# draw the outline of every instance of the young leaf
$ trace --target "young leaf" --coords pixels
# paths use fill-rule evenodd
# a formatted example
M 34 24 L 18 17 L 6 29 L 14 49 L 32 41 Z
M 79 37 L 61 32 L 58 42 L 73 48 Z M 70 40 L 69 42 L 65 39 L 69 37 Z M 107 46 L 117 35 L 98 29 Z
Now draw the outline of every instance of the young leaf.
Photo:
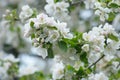
M 88 67 L 88 64 L 87 53 L 86 52 L 82 52 L 82 54 L 80 56 L 80 60 L 84 62 L 86 67 L 87 65 Z
M 75 70 L 71 65 L 67 65 L 67 67 L 66 67 L 69 73 L 73 73 Z
M 112 34 L 109 34 L 108 37 L 109 38 L 117 42 L 119 41 L 118 37 Z
M 52 47 L 51 47 L 47 49 L 48 53 L 47 59 L 48 58 L 53 58 L 54 56 L 53 52 Z
M 115 17 L 115 13 L 111 13 L 113 12 L 109 13 L 109 16 L 108 21 L 113 21 L 113 20 Z
M 66 52 L 68 48 L 66 43 L 63 41 L 59 41 L 58 44 L 59 48 L 65 52 Z
M 113 3 L 109 4 L 109 7 L 112 8 L 118 8 L 119 6 L 119 5 L 115 3 Z
M 34 25 L 34 22 L 31 21 L 30 24 L 30 25 L 33 29 Z
M 57 3 L 58 2 L 62 0 L 54 0 L 54 3 Z

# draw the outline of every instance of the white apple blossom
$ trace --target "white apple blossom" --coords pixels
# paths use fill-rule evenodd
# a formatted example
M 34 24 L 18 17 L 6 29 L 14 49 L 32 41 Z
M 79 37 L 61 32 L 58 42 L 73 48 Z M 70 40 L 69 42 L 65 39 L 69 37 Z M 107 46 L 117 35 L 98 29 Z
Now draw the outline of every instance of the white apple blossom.
M 54 64 L 51 70 L 52 74 L 52 76 L 53 80 L 61 79 L 64 75 L 64 69 L 65 67 L 63 63 L 62 62 L 58 62 Z
M 3 19 L 0 18 L 0 80 L 12 80 L 17 78 L 19 79 L 23 79 L 27 77 L 38 80 L 38 76 L 42 79 L 53 80 L 63 79 L 68 80 L 79 80 L 77 79 L 84 80 L 112 80 L 115 76 L 115 80 L 120 80 L 119 75 L 120 65 L 119 60 L 120 54 L 120 36 L 113 27 L 119 27 L 120 0 L 81 0 L 79 1 L 69 0 L 23 0 L 19 1 L 15 0 L 11 0 L 7 2 L 7 0 L 2 1 L 0 0 L 0 16 L 6 7 L 11 9 L 14 8 L 18 9 L 22 7 L 22 10 L 19 14 L 19 9 L 15 17 L 14 15 L 15 13 L 10 10 L 6 10 L 7 14 L 3 15 Z M 29 4 L 36 7 L 35 10 L 29 7 L 28 5 L 22 6 L 23 4 Z M 73 35 L 68 27 L 74 26 L 73 31 L 74 35 Z M 43 76 L 37 75 L 33 73 L 39 72 L 43 72 Z M 21 54 L 24 54 L 22 50 L 24 47 L 25 53 L 31 53 L 25 55 L 21 57 Z M 14 57 L 13 53 L 18 53 L 18 58 Z M 43 7 L 46 14 L 40 12 Z M 30 41 L 23 40 L 26 36 Z M 36 9 L 40 14 L 35 13 Z M 21 23 L 25 23 L 23 28 Z M 85 13 L 83 12 L 86 7 Z M 96 15 L 92 14 L 93 11 Z M 27 45 L 29 48 L 26 49 Z M 63 51 L 62 49 L 67 48 Z M 20 69 L 15 68 L 13 67 L 17 67 Z M 116 16 L 115 20 L 111 20 L 115 18 Z M 52 56 L 53 58 L 48 58 Z M 79 17 L 79 13 L 81 13 L 80 15 Z M 25 51 L 28 50 L 28 52 Z M 15 73 L 18 72 L 18 74 Z M 84 4 L 81 3 L 86 3 Z M 103 25 L 98 25 L 101 24 Z M 81 28 L 82 25 L 82 30 Z M 63 41 L 63 46 L 62 44 Z
M 5 52 L 1 51 L 0 52 L 0 79 L 2 80 L 6 80 L 10 79 L 8 72 L 9 68 L 15 63 L 19 62 L 19 59 L 14 57 L 14 55 L 10 54 L 6 54 Z
M 89 51 L 89 44 L 84 44 L 82 47 L 83 50 L 87 52 Z
M 19 77 L 26 75 L 32 74 L 40 70 L 38 69 L 33 66 L 20 66 L 19 71 Z
M 42 57 L 44 60 L 48 55 L 47 49 L 45 48 L 43 48 L 39 46 L 40 47 L 36 47 L 32 48 L 32 49 L 33 54 L 35 54 L 39 56 L 43 56 Z
M 52 43 L 56 41 L 57 41 L 57 40 L 60 36 L 59 32 L 56 30 L 51 30 L 53 31 L 49 31 L 48 36 L 45 40 L 45 42 L 49 42 L 48 41 Z
M 30 26 L 30 23 L 28 23 L 24 25 L 24 35 L 25 37 L 29 37 L 31 35 L 32 29 Z
M 22 21 L 23 21 L 31 17 L 33 14 L 34 13 L 32 9 L 27 5 L 26 5 L 22 7 L 22 11 L 20 13 L 19 17 L 21 20 Z
M 70 16 L 68 14 L 68 10 L 69 4 L 67 2 L 63 1 L 55 3 L 54 0 L 46 0 L 47 4 L 48 5 L 44 5 L 46 6 L 44 7 L 47 13 L 51 16 L 55 17 L 55 19 L 59 19 L 61 21 L 67 21 L 67 23 L 69 19 L 70 21 Z
M 94 74 L 90 74 L 88 80 L 109 80 L 109 78 L 102 72 Z
M 85 5 L 85 8 L 88 9 L 94 8 L 94 3 L 98 0 L 86 0 L 84 1 Z
M 109 34 L 116 32 L 115 31 L 115 30 L 111 24 L 110 26 L 107 22 L 103 27 L 104 33 Z
M 62 34 L 64 38 L 72 39 L 73 37 L 73 36 L 70 32 L 69 28 L 67 28 L 67 23 L 61 22 L 63 23 L 58 22 L 57 27 L 61 34 L 61 36 Z
M 62 38 L 72 39 L 73 38 L 73 34 L 71 33 L 70 32 L 69 28 L 67 28 L 67 24 L 63 22 L 56 21 L 53 17 L 49 17 L 49 16 L 43 13 L 40 14 L 36 16 L 38 17 L 34 18 L 32 18 L 29 20 L 30 21 L 26 23 L 25 26 L 24 36 L 29 37 L 31 37 L 33 44 L 33 45 L 37 47 L 35 51 L 36 51 L 35 53 L 40 55 L 44 58 L 48 55 L 47 52 L 47 50 L 43 49 L 42 46 L 44 43 L 53 43 L 57 41 Z
M 5 61 L 10 61 L 16 63 L 14 62 L 19 62 L 19 59 L 16 59 L 14 55 L 10 54 L 6 56 L 2 59 Z
M 42 71 L 40 72 L 44 71 L 46 64 L 46 62 L 41 58 L 35 57 L 37 56 L 32 56 L 27 54 L 23 54 L 19 56 L 20 60 L 20 63 L 18 72 L 19 72 L 18 76 L 21 77 L 26 75 L 33 74 L 36 72 Z

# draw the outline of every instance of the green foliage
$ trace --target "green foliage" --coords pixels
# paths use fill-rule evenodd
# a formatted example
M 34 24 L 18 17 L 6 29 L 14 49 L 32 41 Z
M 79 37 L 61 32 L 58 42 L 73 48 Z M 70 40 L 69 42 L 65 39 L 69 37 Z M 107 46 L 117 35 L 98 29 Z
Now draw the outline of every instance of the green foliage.
M 34 25 L 34 22 L 31 21 L 30 24 L 30 25 L 33 29 Z
M 119 41 L 119 38 L 116 36 L 112 34 L 109 34 L 108 37 L 109 38 L 117 42 Z
M 89 66 L 88 65 L 88 61 L 87 54 L 86 52 L 82 52 L 80 55 L 80 60 L 85 63 L 85 67 Z
M 63 0 L 54 0 L 55 4 L 56 3 L 58 2 Z
M 9 67 L 9 68 L 7 72 L 8 74 L 14 77 L 18 74 L 18 65 L 19 64 L 15 63 L 13 64 Z
M 112 1 L 113 0 L 97 0 L 100 2 L 108 3 Z
M 58 44 L 59 48 L 65 52 L 67 52 L 68 47 L 66 42 L 64 41 L 58 41 Z
M 58 29 L 54 26 L 49 26 L 47 28 L 52 30 L 56 30 Z
M 31 39 L 34 39 L 35 38 L 35 34 L 33 32 L 31 35 Z
M 118 4 L 114 3 L 110 3 L 109 6 L 111 8 L 119 8 L 120 6 Z
M 71 65 L 67 65 L 66 68 L 67 68 L 67 72 L 72 74 L 76 71 L 75 70 Z
M 70 6 L 68 9 L 69 12 L 72 12 L 75 8 L 75 6 Z
M 109 80 L 118 80 L 120 77 L 120 71 L 119 69 L 117 73 L 112 73 L 111 71 L 111 74 Z
M 53 58 L 54 56 L 53 50 L 51 46 L 50 48 L 47 49 L 48 53 L 48 57 L 47 55 L 48 58 Z
M 71 74 L 72 80 L 79 80 L 84 77 L 87 77 L 89 73 L 90 74 L 92 71 L 92 69 L 85 69 L 85 68 L 81 66 L 79 69 L 80 70 L 75 70 L 75 68 L 73 66 L 69 65 L 67 65 L 66 68 L 66 72 L 67 74 Z
M 44 77 L 46 76 L 41 72 L 36 72 L 33 74 L 27 75 L 20 78 L 19 80 L 48 80 Z
M 70 39 L 63 39 L 63 41 L 65 41 L 69 47 L 73 47 L 73 48 L 78 45 L 78 44 L 83 43 L 82 34 L 84 33 L 75 32 L 74 34 L 74 38 Z
M 87 75 L 83 67 L 80 67 L 78 71 L 77 70 L 76 75 L 78 75 L 79 78 L 86 77 Z
M 47 58 L 53 58 L 54 56 L 53 49 L 52 48 L 52 44 L 48 42 L 49 43 L 44 43 L 42 47 L 47 49 L 48 54 Z
M 109 16 L 108 21 L 113 21 L 113 20 L 115 17 L 115 13 L 112 12 L 108 14 Z
M 34 12 L 31 17 L 33 18 L 36 17 L 37 13 L 38 13 L 36 9 L 34 8 L 33 7 L 33 12 Z

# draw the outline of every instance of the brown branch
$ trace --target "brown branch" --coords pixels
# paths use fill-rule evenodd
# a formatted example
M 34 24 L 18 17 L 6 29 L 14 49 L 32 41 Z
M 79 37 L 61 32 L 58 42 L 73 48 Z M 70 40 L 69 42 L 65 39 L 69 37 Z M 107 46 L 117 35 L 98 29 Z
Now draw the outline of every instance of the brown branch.
M 104 58 L 105 55 L 103 54 L 99 59 L 89 66 L 87 67 L 90 68 L 95 65 L 103 58 Z

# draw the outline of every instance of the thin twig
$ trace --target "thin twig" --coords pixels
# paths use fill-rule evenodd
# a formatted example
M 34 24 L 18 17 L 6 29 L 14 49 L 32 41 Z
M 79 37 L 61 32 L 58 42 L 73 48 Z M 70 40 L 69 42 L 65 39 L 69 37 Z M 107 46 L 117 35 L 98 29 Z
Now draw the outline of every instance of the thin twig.
M 80 3 L 84 0 L 81 0 L 77 2 L 71 4 L 71 6 L 76 6 L 80 4 L 82 4 Z
M 87 67 L 90 68 L 95 65 L 97 64 L 95 63 L 97 63 L 103 58 L 104 58 L 105 55 L 103 54 L 99 59 L 89 66 Z
M 119 68 L 120 64 L 120 61 L 119 63 L 116 68 Z

